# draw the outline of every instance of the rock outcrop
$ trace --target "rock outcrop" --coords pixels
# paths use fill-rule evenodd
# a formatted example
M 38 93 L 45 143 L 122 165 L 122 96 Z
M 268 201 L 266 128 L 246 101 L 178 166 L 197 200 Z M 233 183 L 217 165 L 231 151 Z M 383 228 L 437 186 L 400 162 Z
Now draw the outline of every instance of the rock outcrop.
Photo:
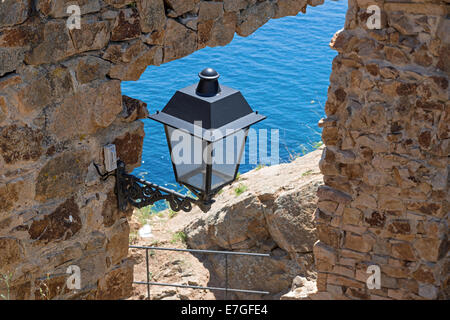
M 257 298 L 270 299 L 277 299 L 291 288 L 292 281 L 298 274 L 315 280 L 315 273 L 313 269 L 313 245 L 317 239 L 313 218 L 317 200 L 316 193 L 318 188 L 322 183 L 322 176 L 319 172 L 318 163 L 322 150 L 317 150 L 288 164 L 283 164 L 254 170 L 241 176 L 237 182 L 227 188 L 218 196 L 209 213 L 200 215 L 197 208 L 193 213 L 199 216 L 184 229 L 189 247 L 199 249 L 228 250 L 246 252 L 271 253 L 271 258 L 239 256 L 228 256 L 228 279 L 230 288 L 269 291 L 270 295 L 263 296 L 238 293 L 228 296 L 241 299 Z M 206 264 L 212 274 L 211 278 L 216 280 L 211 284 L 222 286 L 225 280 L 225 257 L 212 255 L 207 257 Z

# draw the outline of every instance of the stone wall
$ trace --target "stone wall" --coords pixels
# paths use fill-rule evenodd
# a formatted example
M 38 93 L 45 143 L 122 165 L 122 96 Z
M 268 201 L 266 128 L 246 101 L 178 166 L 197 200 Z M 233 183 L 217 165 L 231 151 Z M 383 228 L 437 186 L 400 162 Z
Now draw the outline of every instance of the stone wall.
M 146 116 L 146 106 L 121 94 L 120 81 L 125 80 L 138 80 L 148 65 L 157 65 L 180 58 L 206 46 L 225 45 L 231 41 L 235 33 L 247 37 L 270 19 L 305 12 L 307 5 L 321 4 L 324 0 L 227 0 L 221 1 L 175 0 L 3 0 L 0 6 L 0 275 L 9 276 L 10 299 L 114 299 L 126 297 L 131 290 L 132 266 L 127 258 L 129 226 L 125 214 L 117 211 L 113 177 L 103 183 L 99 178 L 92 163 L 103 164 L 102 146 L 111 143 L 116 144 L 120 158 L 125 160 L 129 169 L 140 165 L 144 133 L 143 124 L 138 119 Z M 81 267 L 82 290 L 74 291 L 66 288 L 67 268 L 70 264 Z M 67 7 L 74 4 L 81 6 L 81 30 L 67 28 Z M 7 296 L 7 285 L 0 281 L 0 293 Z
M 449 268 L 448 243 L 449 195 L 450 105 L 449 99 L 450 45 L 450 21 L 448 17 L 448 1 L 429 0 L 397 1 L 350 0 L 344 29 L 336 34 L 330 45 L 340 53 L 334 60 L 327 102 L 325 108 L 327 118 L 320 121 L 326 146 L 320 165 L 325 184 L 318 192 L 319 200 L 316 218 L 319 240 L 314 249 L 317 268 L 319 272 L 317 286 L 322 298 L 353 299 L 449 299 Z M 380 30 L 368 30 L 366 8 L 372 3 L 381 7 L 382 23 Z M 368 265 L 378 265 L 381 270 L 381 288 L 370 290 L 366 287 Z

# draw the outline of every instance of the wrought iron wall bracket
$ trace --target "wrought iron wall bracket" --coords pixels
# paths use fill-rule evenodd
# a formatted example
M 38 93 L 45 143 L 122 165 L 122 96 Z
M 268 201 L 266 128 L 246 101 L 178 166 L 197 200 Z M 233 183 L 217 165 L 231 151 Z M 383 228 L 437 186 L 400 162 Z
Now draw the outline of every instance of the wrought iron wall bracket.
M 192 205 L 195 204 L 204 212 L 208 212 L 213 201 L 206 201 L 189 197 L 174 191 L 152 183 L 138 178 L 125 172 L 125 163 L 119 160 L 116 172 L 116 189 L 118 200 L 118 204 L 119 210 L 123 211 L 126 210 L 128 204 L 130 204 L 134 207 L 141 208 L 151 205 L 160 200 L 166 200 L 172 210 L 177 212 L 181 210 L 188 212 L 192 210 Z

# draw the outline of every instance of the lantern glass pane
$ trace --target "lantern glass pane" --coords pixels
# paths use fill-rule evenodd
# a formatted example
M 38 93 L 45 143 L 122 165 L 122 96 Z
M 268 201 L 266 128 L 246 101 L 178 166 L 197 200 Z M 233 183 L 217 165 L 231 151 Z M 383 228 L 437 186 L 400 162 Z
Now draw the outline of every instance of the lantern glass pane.
M 246 128 L 226 137 L 226 138 L 213 143 L 212 169 L 211 186 L 211 190 L 233 181 L 239 165 L 241 161 L 245 144 L 245 139 L 248 133 L 248 128 Z
M 167 126 L 166 127 L 166 133 L 168 136 L 168 140 L 170 144 L 171 158 L 175 169 L 178 182 L 191 186 L 199 190 L 204 191 L 205 189 L 206 175 L 206 164 L 202 156 L 207 144 L 199 138 L 195 137 L 184 131 Z

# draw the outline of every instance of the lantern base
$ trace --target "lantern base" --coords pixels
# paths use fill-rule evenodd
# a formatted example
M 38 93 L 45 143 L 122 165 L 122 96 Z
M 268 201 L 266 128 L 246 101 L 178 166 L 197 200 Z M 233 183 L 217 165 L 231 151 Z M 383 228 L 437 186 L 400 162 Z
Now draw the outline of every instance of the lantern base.
M 152 183 L 138 178 L 125 172 L 125 163 L 119 160 L 117 164 L 116 175 L 116 192 L 118 200 L 118 207 L 120 211 L 125 211 L 130 203 L 133 207 L 142 208 L 151 205 L 160 200 L 166 200 L 173 211 L 178 212 L 182 210 L 186 212 L 191 212 L 193 204 L 197 205 L 204 213 L 208 212 L 214 200 L 195 199 L 177 192 Z

